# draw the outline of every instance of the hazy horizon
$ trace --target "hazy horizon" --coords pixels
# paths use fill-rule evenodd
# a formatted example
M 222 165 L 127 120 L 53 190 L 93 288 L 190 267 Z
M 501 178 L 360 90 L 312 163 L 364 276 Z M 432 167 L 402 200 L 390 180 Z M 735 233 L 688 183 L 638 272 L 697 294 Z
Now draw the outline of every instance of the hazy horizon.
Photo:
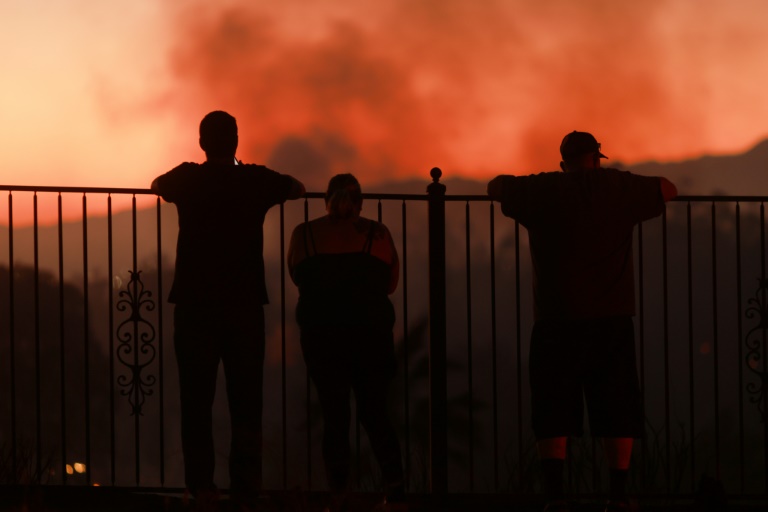
M 365 186 L 381 181 L 423 177 L 433 165 L 444 168 L 447 176 L 484 179 L 503 172 L 525 173 L 557 168 L 559 139 L 574 128 L 594 132 L 610 159 L 630 165 L 648 161 L 679 161 L 700 156 L 740 153 L 768 137 L 768 100 L 763 92 L 768 56 L 768 36 L 761 21 L 768 17 L 768 4 L 759 0 L 686 2 L 524 1 L 397 0 L 385 3 L 336 0 L 320 3 L 227 0 L 213 5 L 200 1 L 164 3 L 141 0 L 120 6 L 89 0 L 71 2 L 34 0 L 5 6 L 0 35 L 7 51 L 0 76 L 4 122 L 0 127 L 0 184 L 146 187 L 154 177 L 185 160 L 200 161 L 203 154 L 197 146 L 197 123 L 207 111 L 225 108 L 238 118 L 241 132 L 240 159 L 267 164 L 283 172 L 301 174 L 313 189 L 337 171 L 355 171 Z

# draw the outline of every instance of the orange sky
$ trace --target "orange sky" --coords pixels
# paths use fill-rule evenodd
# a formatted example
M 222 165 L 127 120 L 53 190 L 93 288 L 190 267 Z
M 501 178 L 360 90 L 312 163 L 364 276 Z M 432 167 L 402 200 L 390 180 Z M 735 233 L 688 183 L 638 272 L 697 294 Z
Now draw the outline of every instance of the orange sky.
M 741 152 L 768 135 L 768 30 L 768 2 L 761 0 L 634 1 L 604 0 L 412 0 L 315 2 L 308 0 L 207 2 L 134 0 L 117 4 L 95 0 L 37 0 L 2 4 L 0 36 L 4 57 L 0 62 L 0 184 L 146 187 L 156 175 L 184 160 L 200 160 L 203 155 L 197 147 L 197 122 L 208 110 L 226 109 L 238 118 L 241 134 L 240 158 L 295 174 L 317 190 L 333 172 L 352 171 L 366 184 L 389 178 L 426 175 L 430 166 L 442 166 L 446 175 L 488 177 L 502 172 L 525 173 L 557 169 L 559 139 L 572 128 L 593 131 L 613 161 L 672 160 L 708 153 Z

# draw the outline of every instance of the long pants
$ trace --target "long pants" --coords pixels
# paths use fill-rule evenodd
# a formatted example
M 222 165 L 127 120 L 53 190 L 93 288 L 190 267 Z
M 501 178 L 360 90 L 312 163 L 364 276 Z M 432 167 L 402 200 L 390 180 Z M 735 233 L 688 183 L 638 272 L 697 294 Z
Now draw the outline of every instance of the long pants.
M 193 494 L 200 490 L 215 487 L 213 480 L 215 462 L 212 423 L 212 412 L 219 362 L 223 362 L 232 434 L 229 460 L 230 488 L 233 494 L 246 498 L 258 495 L 262 482 L 262 397 L 265 338 L 263 306 L 254 304 L 202 305 L 176 305 L 174 316 L 175 331 L 174 336 L 175 353 L 178 362 L 181 404 L 181 428 L 186 486 Z
M 392 331 L 352 328 L 301 328 L 301 344 L 310 375 L 316 387 L 324 421 L 322 444 L 323 457 L 329 486 L 332 491 L 342 491 L 348 486 L 351 455 L 349 433 L 351 416 L 350 391 L 354 392 L 359 420 L 367 433 L 372 449 L 380 467 L 386 486 L 395 486 L 404 482 L 399 440 L 389 420 L 387 402 L 389 385 L 394 374 L 394 353 Z

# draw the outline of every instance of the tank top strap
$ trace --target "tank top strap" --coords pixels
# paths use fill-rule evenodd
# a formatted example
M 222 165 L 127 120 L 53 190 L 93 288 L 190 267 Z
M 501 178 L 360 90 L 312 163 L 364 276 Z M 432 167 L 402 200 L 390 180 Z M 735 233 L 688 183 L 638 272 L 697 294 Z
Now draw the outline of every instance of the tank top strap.
M 378 224 L 376 221 L 371 221 L 371 226 L 362 252 L 366 254 L 370 254 L 372 248 L 374 235 Z

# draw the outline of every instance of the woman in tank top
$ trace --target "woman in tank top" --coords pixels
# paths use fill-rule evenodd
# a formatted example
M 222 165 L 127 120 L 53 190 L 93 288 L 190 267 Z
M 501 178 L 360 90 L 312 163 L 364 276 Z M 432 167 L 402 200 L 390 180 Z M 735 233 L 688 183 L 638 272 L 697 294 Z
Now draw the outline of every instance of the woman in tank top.
M 333 496 L 327 510 L 340 510 L 347 490 L 351 455 L 349 438 L 350 412 L 350 392 L 354 391 L 359 420 L 366 431 L 383 476 L 388 502 L 403 497 L 403 474 L 399 442 L 388 417 L 387 394 L 395 367 L 393 338 L 394 310 L 388 297 L 396 288 L 399 275 L 398 256 L 390 233 L 383 224 L 360 216 L 362 205 L 362 193 L 358 182 L 352 174 L 339 174 L 330 180 L 325 198 L 327 215 L 299 225 L 293 231 L 287 257 L 291 278 L 300 290 L 296 316 L 301 332 L 301 346 L 310 376 L 316 387 L 324 421 L 322 447 L 327 479 Z

